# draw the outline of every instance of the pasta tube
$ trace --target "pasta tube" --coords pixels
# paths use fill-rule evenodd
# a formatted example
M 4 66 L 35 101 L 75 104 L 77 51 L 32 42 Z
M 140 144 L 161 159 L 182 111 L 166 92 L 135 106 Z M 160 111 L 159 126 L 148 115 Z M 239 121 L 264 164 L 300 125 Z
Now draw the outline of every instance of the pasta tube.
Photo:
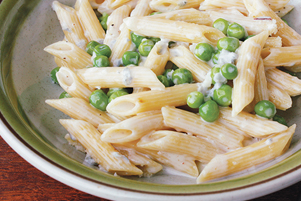
M 82 99 L 78 98 L 65 98 L 63 99 L 49 99 L 45 101 L 47 104 L 61 111 L 67 115 L 74 119 L 83 120 L 88 122 L 92 124 L 93 126 L 98 127 L 99 124 L 110 123 L 115 123 L 113 119 L 109 117 L 106 113 L 95 108 L 89 104 L 89 103 Z
M 156 43 L 150 52 L 145 61 L 143 66 L 148 68 L 152 70 L 157 76 L 163 74 L 165 70 L 165 67 L 169 59 L 169 53 L 168 42 L 164 41 L 160 41 Z
M 166 12 L 174 10 L 189 8 L 195 8 L 199 7 L 200 3 L 204 1 L 205 0 L 191 0 L 187 1 L 169 0 L 152 0 L 150 3 L 150 7 L 154 10 L 162 12 Z
M 155 37 L 162 37 L 171 40 L 176 41 L 180 41 L 193 43 L 197 43 L 201 41 L 210 43 L 215 45 L 219 39 L 226 36 L 220 31 L 214 28 L 203 25 L 198 25 L 190 23 L 157 18 L 145 17 L 130 17 L 125 19 L 124 18 L 124 22 L 127 27 L 134 32 L 140 35 Z
M 263 118 L 257 116 L 243 111 L 238 115 L 234 117 L 232 117 L 231 112 L 232 114 L 231 108 L 227 107 L 220 107 L 220 118 L 224 120 L 226 123 L 234 126 L 245 132 L 247 134 L 253 137 L 258 137 L 258 138 L 286 130 L 288 128 L 287 127 L 275 121 L 270 120 Z
M 199 174 L 198 169 L 196 165 L 195 160 L 193 157 L 182 154 L 177 154 L 161 151 L 157 151 L 140 148 L 136 146 L 137 145 L 132 143 L 130 144 L 126 144 L 122 146 L 130 147 L 141 153 L 150 157 L 151 159 L 160 163 L 163 165 L 174 168 L 174 169 L 185 173 L 190 175 L 196 178 Z
M 89 41 L 96 41 L 100 43 L 103 43 L 103 39 L 105 38 L 105 32 L 102 27 L 91 5 L 88 0 L 77 0 L 75 5 L 75 9 L 81 22 L 83 28 L 85 32 L 85 35 Z
M 208 141 L 204 139 L 197 137 L 173 131 L 163 130 L 152 132 L 151 133 L 141 138 L 137 145 L 138 147 L 148 149 L 159 151 L 163 151 L 180 154 L 185 154 L 194 157 L 195 159 L 205 163 L 208 163 L 213 157 L 221 152 L 220 150 Z
M 72 135 L 86 148 L 86 152 L 99 164 L 107 171 L 111 173 L 116 173 L 119 175 L 142 175 L 142 171 L 136 167 L 130 162 L 128 158 L 118 152 L 110 143 L 104 142 L 100 139 L 101 134 L 97 130 L 95 127 L 87 122 L 80 120 L 65 120 L 61 119 L 60 121 L 61 125 L 65 127 L 71 135 Z
M 91 95 L 92 91 L 85 83 L 83 83 L 81 79 L 70 69 L 66 67 L 61 67 L 57 73 L 56 74 L 57 79 L 61 87 L 69 94 L 73 97 L 85 99 L 87 101 L 89 101 L 89 96 Z
M 277 85 L 283 89 L 291 96 L 296 96 L 301 94 L 301 80 L 298 78 L 280 70 L 276 68 L 268 68 L 270 69 L 266 70 L 266 74 L 267 80 L 275 85 Z
M 242 147 L 242 141 L 244 140 L 244 136 L 228 128 L 221 122 L 217 121 L 210 123 L 203 121 L 199 115 L 183 110 L 170 107 L 162 107 L 162 113 L 164 120 L 165 125 L 172 128 L 177 129 L 175 130 L 197 135 L 208 139 L 213 140 L 218 144 L 222 146 L 222 148 L 234 149 Z
M 197 183 L 200 183 L 229 175 L 246 169 L 263 163 L 271 160 L 279 156 L 284 153 L 287 149 L 290 143 L 292 137 L 295 131 L 296 126 L 295 124 L 284 131 L 271 136 L 258 142 L 240 149 L 235 150 L 224 154 L 218 155 L 209 162 L 205 167 L 197 179 Z
M 72 68 L 77 69 L 85 68 L 86 67 L 93 66 L 93 64 L 91 60 L 91 56 L 86 52 L 75 45 L 69 42 L 64 41 L 60 41 L 50 45 L 44 48 L 44 52 L 45 51 L 59 58 L 68 63 L 68 66 L 72 66 Z
M 117 145 L 115 144 L 114 146 L 121 154 L 125 156 L 136 166 L 143 171 L 143 176 L 149 177 L 158 172 L 164 168 L 160 164 L 147 157 L 142 154 L 138 153 L 137 151 L 132 148 L 128 148 L 121 145 Z
M 249 16 L 257 18 L 259 17 L 266 16 L 270 17 L 275 20 L 276 20 L 278 32 L 274 36 L 279 36 L 283 39 L 282 40 L 284 46 L 294 46 L 301 45 L 301 35 L 300 35 L 293 29 L 286 24 L 269 6 L 264 0 L 244 0 L 244 1 L 246 7 L 249 12 Z
M 254 89 L 255 77 L 261 52 L 261 51 L 268 37 L 268 31 L 261 32 L 262 33 L 250 38 L 243 43 L 240 48 L 236 66 L 238 70 L 238 76 L 234 80 L 233 85 L 232 106 L 233 110 L 232 111 L 232 115 L 235 116 L 241 112 L 247 105 L 251 103 L 254 97 Z
M 150 16 L 150 17 L 155 18 L 165 19 L 177 21 L 181 21 L 203 25 L 211 26 L 213 22 L 210 16 L 207 12 L 202 12 L 196 9 L 190 8 L 186 9 L 174 10 L 173 11 L 162 13 Z
M 285 90 L 280 87 L 277 86 L 273 83 L 269 81 L 268 80 L 267 84 L 269 96 L 269 101 L 271 101 L 276 107 L 276 108 L 284 111 L 292 107 L 292 100 L 290 96 Z
M 95 67 L 93 68 L 89 68 L 78 70 L 78 75 L 83 81 L 85 83 L 92 87 L 107 88 L 112 88 L 139 87 L 143 87 L 150 88 L 153 90 L 164 90 L 165 87 L 156 76 L 149 68 L 143 67 L 103 67 L 101 68 Z
M 146 16 L 152 13 L 152 9 L 151 9 L 150 5 L 149 5 L 152 0 L 139 0 L 137 4 L 133 10 L 132 11 L 130 15 L 131 16 Z
M 120 35 L 120 30 L 119 30 L 124 18 L 128 17 L 131 10 L 131 6 L 127 5 L 123 5 L 112 12 L 112 14 L 108 17 L 107 22 L 107 27 L 108 27 L 104 41 L 104 44 L 108 45 L 111 49 L 113 48 L 119 35 Z
M 262 53 L 264 64 L 264 65 L 269 67 L 284 66 L 288 67 L 292 66 L 299 65 L 301 64 L 301 53 L 300 55 L 301 50 L 301 46 L 292 46 L 288 47 L 281 47 L 265 48 Z
M 113 126 L 104 131 L 104 132 L 101 138 L 104 141 L 114 143 L 123 143 L 137 140 L 148 133 L 153 130 L 158 130 L 166 128 L 163 122 L 163 118 L 160 110 L 158 111 L 154 111 L 142 113 L 116 124 Z
M 165 90 L 157 91 L 159 90 L 140 92 L 142 93 L 136 93 L 122 96 L 115 99 L 110 102 L 107 107 L 107 111 L 112 114 L 119 116 L 125 116 L 134 115 L 138 113 L 148 111 L 162 109 L 160 108 L 167 105 L 174 106 L 178 106 L 185 105 L 188 94 L 192 92 L 197 90 L 197 84 L 181 84 L 183 85 L 178 85 L 171 87 L 165 88 Z
M 83 28 L 82 27 L 75 10 L 71 7 L 62 4 L 57 1 L 55 1 L 51 4 L 53 9 L 56 13 L 60 23 L 63 31 L 67 40 L 72 43 L 76 45 L 81 49 L 85 49 L 88 41 L 84 34 Z
M 200 60 L 196 58 L 192 52 L 189 49 L 182 45 L 181 45 L 170 49 L 170 61 L 171 61 L 180 68 L 185 68 L 191 71 L 194 79 L 198 82 L 203 82 L 205 79 L 207 74 L 211 68 L 207 63 Z

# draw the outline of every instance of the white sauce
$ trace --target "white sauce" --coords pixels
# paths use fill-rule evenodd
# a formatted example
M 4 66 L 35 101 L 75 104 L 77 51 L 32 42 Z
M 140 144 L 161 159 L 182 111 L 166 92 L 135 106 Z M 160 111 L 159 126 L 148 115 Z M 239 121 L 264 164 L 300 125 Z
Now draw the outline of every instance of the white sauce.
M 236 53 L 228 51 L 224 49 L 223 48 L 220 52 L 220 53 L 218 61 L 218 65 L 222 66 L 223 65 L 227 63 L 231 63 L 234 64 L 234 62 L 238 57 L 238 55 Z
M 125 156 L 121 154 L 118 152 L 112 152 L 112 156 L 116 158 L 118 158 L 122 160 L 127 163 L 130 163 L 129 159 Z
M 127 86 L 131 84 L 133 79 L 130 69 L 127 67 L 126 66 L 122 72 L 123 78 L 123 84 L 127 85 Z

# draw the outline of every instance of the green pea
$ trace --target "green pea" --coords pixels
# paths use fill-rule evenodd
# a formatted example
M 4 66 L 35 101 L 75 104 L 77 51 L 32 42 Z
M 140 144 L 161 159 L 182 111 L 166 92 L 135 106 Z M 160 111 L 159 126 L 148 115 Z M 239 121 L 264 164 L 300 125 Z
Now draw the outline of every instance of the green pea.
M 172 79 L 172 75 L 174 71 L 175 70 L 170 69 L 166 69 L 163 74 L 167 79 L 169 83 L 169 86 L 173 86 L 174 84 Z
M 277 121 L 277 122 L 286 126 L 288 126 L 286 120 L 281 116 L 277 114 L 275 114 L 274 118 L 273 116 L 273 121 Z
M 237 38 L 229 37 L 225 37 L 220 39 L 219 39 L 217 43 L 217 48 L 220 50 L 224 49 L 229 51 L 232 52 L 236 52 L 234 51 L 238 48 L 240 44 L 238 39 Z
M 207 122 L 213 122 L 218 119 L 219 115 L 219 108 L 216 102 L 212 100 L 210 100 L 206 102 L 199 107 L 199 113 L 203 120 L 205 120 Z
M 218 51 L 212 55 L 212 61 L 214 64 L 218 64 L 219 54 L 220 56 L 220 51 Z
M 50 74 L 52 81 L 56 84 L 58 84 L 58 80 L 57 79 L 56 74 L 60 69 L 60 67 L 57 67 L 53 69 Z
M 109 58 L 111 56 L 111 52 L 112 52 L 109 46 L 105 44 L 100 44 L 95 47 L 93 52 L 94 52 L 96 56 L 100 56 L 101 55 L 105 56 Z
M 100 45 L 101 44 L 95 41 L 91 41 L 87 44 L 86 51 L 86 52 L 92 56 L 93 54 L 93 52 L 96 46 Z
M 229 22 L 227 20 L 220 18 L 216 20 L 215 20 L 213 24 L 213 27 L 221 31 L 226 35 L 227 34 L 227 30 L 229 25 Z
M 146 38 L 145 36 L 141 36 L 136 34 L 133 32 L 132 31 L 131 36 L 132 41 L 135 45 L 137 49 L 141 43 L 143 39 L 147 39 Z
M 191 72 L 187 69 L 183 68 L 180 68 L 176 70 L 172 73 L 172 80 L 175 85 L 177 85 L 187 83 L 192 83 L 193 81 L 193 77 Z
M 107 20 L 109 16 L 110 15 L 106 13 L 102 13 L 102 15 L 99 19 L 100 23 L 104 30 L 107 30 Z
M 105 111 L 106 111 L 106 108 L 108 104 L 108 96 L 100 89 L 98 90 L 96 90 L 92 92 L 89 98 L 89 101 L 91 105 L 100 110 Z
M 72 98 L 72 96 L 66 92 L 65 91 L 61 93 L 59 97 L 59 99 L 68 98 Z
M 227 31 L 227 35 L 230 37 L 234 37 L 240 40 L 244 38 L 245 38 L 246 34 L 244 27 L 243 27 L 237 23 L 231 23 L 228 28 Z
M 193 91 L 195 92 L 192 92 L 188 95 L 187 100 L 187 105 L 191 108 L 199 108 L 204 102 L 204 97 L 203 93 L 202 93 L 198 91 Z
M 256 114 L 259 116 L 270 119 L 271 118 L 273 118 L 276 113 L 276 109 L 275 105 L 271 102 L 267 100 L 264 100 L 260 101 L 256 104 L 254 109 Z
M 228 63 L 224 64 L 221 68 L 221 72 L 224 77 L 228 80 L 232 80 L 236 78 L 238 74 L 238 71 L 236 66 L 230 63 Z
M 141 43 L 138 48 L 139 52 L 142 56 L 148 56 L 148 55 L 153 47 L 154 46 L 154 42 L 152 40 L 148 39 L 144 39 Z
M 229 85 L 225 84 L 218 89 L 216 89 L 214 90 L 213 99 L 218 105 L 223 106 L 229 106 L 232 102 L 232 89 Z
M 128 93 L 124 91 L 117 91 L 115 92 L 110 96 L 108 101 L 109 103 L 116 98 L 122 96 L 129 94 Z
M 149 15 L 151 16 L 152 15 L 161 14 L 163 12 L 153 12 Z
M 127 89 L 123 88 L 110 88 L 108 92 L 107 91 L 107 96 L 110 97 L 114 92 L 121 91 L 128 93 Z
M 127 51 L 123 54 L 122 59 L 123 65 L 126 66 L 132 64 L 137 66 L 139 64 L 140 56 L 138 52 L 132 51 Z
M 211 70 L 211 71 L 212 84 L 214 84 L 216 83 L 214 80 L 215 75 L 218 73 L 220 73 L 220 68 L 218 67 L 213 67 Z
M 156 77 L 160 80 L 160 81 L 165 87 L 169 87 L 170 85 L 169 86 L 169 81 L 166 76 L 162 75 L 160 75 Z
M 249 39 L 250 38 L 256 36 L 254 35 L 250 35 L 248 36 L 247 36 L 245 40 Z
M 109 67 L 110 65 L 110 63 L 108 57 L 100 55 L 100 56 L 95 57 L 93 61 L 93 66 L 96 67 Z
M 150 37 L 149 39 L 151 40 L 155 43 L 159 42 L 161 39 L 156 37 Z
M 198 58 L 204 61 L 208 61 L 211 59 L 213 52 L 214 54 L 214 49 L 210 44 L 206 43 L 199 43 L 196 47 L 194 53 Z

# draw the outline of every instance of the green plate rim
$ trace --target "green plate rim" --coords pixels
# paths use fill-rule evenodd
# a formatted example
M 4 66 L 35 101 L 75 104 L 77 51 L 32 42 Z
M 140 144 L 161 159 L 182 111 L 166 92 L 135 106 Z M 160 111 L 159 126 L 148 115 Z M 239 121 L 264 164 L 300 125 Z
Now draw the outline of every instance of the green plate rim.
M 50 161 L 58 166 L 67 170 L 80 177 L 107 185 L 131 191 L 137 191 L 146 193 L 165 194 L 200 194 L 198 195 L 229 191 L 245 188 L 270 181 L 276 178 L 281 177 L 297 169 L 301 168 L 301 152 L 300 150 L 291 156 L 280 162 L 268 168 L 255 173 L 233 179 L 202 184 L 182 185 L 174 185 L 158 184 L 136 181 L 120 177 L 113 176 L 88 167 L 70 158 L 54 147 L 48 144 L 29 124 L 28 120 L 22 115 L 22 111 L 16 105 L 14 98 L 11 92 L 8 91 L 8 87 L 6 81 L 7 78 L 2 74 L 4 66 L 2 58 L 3 58 L 2 48 L 6 50 L 1 44 L 0 55 L 0 68 L 1 72 L 0 83 L 0 110 L 2 114 L 0 117 L 5 122 L 7 122 L 7 127 L 10 127 L 12 133 L 16 133 L 25 143 L 46 160 Z M 0 44 L 5 40 L 4 36 L 7 31 L 3 28 L 7 28 L 7 16 L 15 9 L 11 9 L 23 0 L 14 1 L 3 0 L 0 6 Z

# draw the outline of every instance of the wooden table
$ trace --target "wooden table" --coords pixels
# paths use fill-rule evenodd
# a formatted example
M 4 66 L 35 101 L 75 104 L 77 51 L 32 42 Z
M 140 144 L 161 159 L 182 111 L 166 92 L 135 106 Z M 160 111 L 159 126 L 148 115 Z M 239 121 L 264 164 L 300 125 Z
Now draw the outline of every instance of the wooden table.
M 106 199 L 98 198 L 67 186 L 57 181 L 46 175 L 31 165 L 22 158 L 9 147 L 4 140 L 0 136 L 0 200 L 5 201 L 28 200 L 35 200 L 39 201 L 50 200 L 72 200 L 107 201 Z M 254 200 L 259 201 L 268 201 L 272 200 L 277 201 L 301 201 L 299 198 L 301 190 L 301 182 L 300 182 L 292 186 L 277 192 Z M 2 0 L 0 0 L 1 4 Z

